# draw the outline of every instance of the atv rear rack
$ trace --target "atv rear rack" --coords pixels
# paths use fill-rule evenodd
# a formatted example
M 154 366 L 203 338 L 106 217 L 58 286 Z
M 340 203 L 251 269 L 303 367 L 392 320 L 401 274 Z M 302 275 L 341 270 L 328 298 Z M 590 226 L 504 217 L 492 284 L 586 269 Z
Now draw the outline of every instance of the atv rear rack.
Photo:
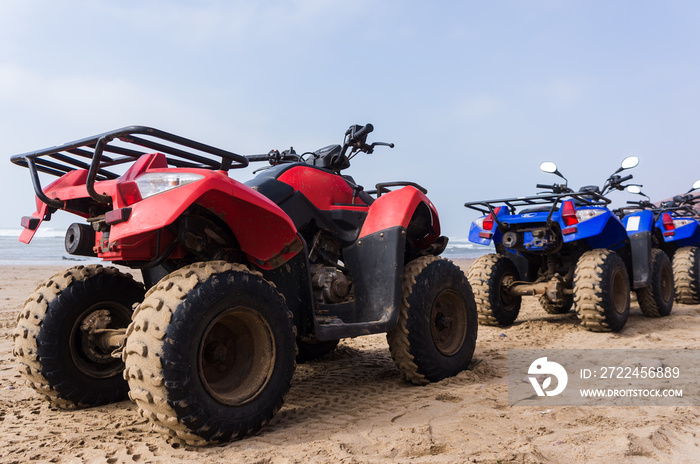
M 658 218 L 662 213 L 672 213 L 678 217 L 689 217 L 696 218 L 700 217 L 700 212 L 691 206 L 687 205 L 664 207 L 657 207 L 649 208 L 633 204 L 619 208 L 615 211 L 619 211 L 624 215 L 628 214 L 633 211 L 641 211 L 646 210 L 650 211 L 654 214 L 654 218 Z
M 107 169 L 116 166 L 136 161 L 142 155 L 150 153 L 128 147 L 132 145 L 163 153 L 169 165 L 176 167 L 221 170 L 227 171 L 233 168 L 242 168 L 248 166 L 249 160 L 246 156 L 240 155 L 156 129 L 143 126 L 129 126 L 123 128 L 49 148 L 12 156 L 11 161 L 15 164 L 29 169 L 35 193 L 41 201 L 54 208 L 61 208 L 65 205 L 61 200 L 50 198 L 43 192 L 38 172 L 45 173 L 60 177 L 71 171 L 80 170 L 88 170 L 86 186 L 89 196 L 96 201 L 103 203 L 111 203 L 111 197 L 97 193 L 94 186 L 96 181 L 120 178 L 119 174 Z M 107 156 L 106 152 L 118 156 Z M 122 142 L 119 146 L 114 142 Z
M 551 205 L 548 211 L 547 222 L 549 223 L 553 214 L 556 210 L 558 204 L 567 198 L 573 199 L 578 205 L 593 206 L 605 206 L 612 202 L 599 193 L 592 191 L 587 191 L 583 192 L 573 192 L 557 194 L 546 194 L 531 196 L 472 202 L 464 203 L 465 207 L 475 210 L 485 215 L 490 213 L 494 218 L 499 226 L 503 226 L 495 213 L 493 205 L 505 204 L 509 209 L 510 214 L 516 214 L 517 208 L 543 205 Z M 545 207 L 542 211 L 547 211 Z

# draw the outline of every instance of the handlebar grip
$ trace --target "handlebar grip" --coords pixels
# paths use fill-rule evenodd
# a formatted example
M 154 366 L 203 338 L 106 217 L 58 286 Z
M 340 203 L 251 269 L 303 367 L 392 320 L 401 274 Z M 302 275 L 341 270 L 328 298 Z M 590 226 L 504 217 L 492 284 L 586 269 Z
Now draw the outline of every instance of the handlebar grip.
M 554 189 L 554 187 L 553 185 L 541 184 L 536 184 L 536 188 L 549 189 Z
M 353 136 L 353 141 L 357 140 L 367 135 L 373 131 L 374 129 L 373 125 L 370 123 L 368 123 L 359 130 L 354 133 Z
M 263 154 L 265 155 L 259 154 L 261 155 L 248 155 L 246 156 L 250 162 L 264 161 L 268 161 L 269 159 L 269 155 L 267 154 Z
M 631 174 L 628 175 L 620 179 L 619 182 L 620 183 L 624 182 L 633 178 L 633 175 Z
M 629 199 L 626 203 L 628 204 L 639 205 L 640 203 L 641 202 L 635 201 L 629 201 Z

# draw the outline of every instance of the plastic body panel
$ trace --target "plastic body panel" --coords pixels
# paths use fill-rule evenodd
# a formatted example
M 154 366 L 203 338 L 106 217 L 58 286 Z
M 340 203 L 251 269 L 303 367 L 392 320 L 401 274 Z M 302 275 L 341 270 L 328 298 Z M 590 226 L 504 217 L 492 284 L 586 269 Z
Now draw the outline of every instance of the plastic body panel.
M 399 226 L 407 229 L 419 205 L 424 204 L 428 209 L 430 216 L 429 230 L 426 231 L 426 235 L 422 238 L 424 243 L 431 244 L 440 236 L 440 223 L 436 208 L 424 193 L 412 186 L 407 186 L 388 193 L 378 198 L 370 207 L 367 217 L 359 235 L 360 238 L 365 237 L 389 228 Z
M 664 242 L 678 248 L 689 246 L 700 246 L 700 227 L 696 218 L 671 215 L 674 220 L 683 219 L 688 220 L 688 223 L 679 227 L 675 227 L 672 234 L 661 234 L 663 238 Z M 664 230 L 661 214 L 655 223 L 655 226 L 658 230 L 663 232 Z
M 111 226 L 109 240 L 98 252 L 98 256 L 113 261 L 149 261 L 163 249 L 157 250 L 154 244 L 157 239 L 155 233 L 174 223 L 191 205 L 198 204 L 213 212 L 227 224 L 235 236 L 243 252 L 261 268 L 267 269 L 281 265 L 302 249 L 295 225 L 282 209 L 260 193 L 229 177 L 226 172 L 201 169 L 160 168 L 161 163 L 157 161 L 161 154 L 151 154 L 142 157 L 119 179 L 95 182 L 95 189 L 102 194 L 112 196 L 114 210 L 128 206 L 132 210 L 128 220 Z M 164 173 L 188 172 L 201 175 L 202 179 L 141 200 L 133 204 L 126 205 L 117 191 L 117 184 L 131 181 L 143 172 Z M 45 188 L 46 195 L 53 198 L 59 198 L 70 205 L 72 200 L 83 200 L 88 196 L 85 186 L 79 183 L 85 178 L 86 171 L 72 171 Z
M 557 224 L 560 231 L 567 229 L 572 231 L 561 236 L 563 243 L 569 243 L 577 241 L 584 241 L 589 248 L 603 248 L 616 249 L 623 245 L 627 238 L 624 226 L 620 220 L 611 212 L 604 208 L 584 207 L 578 209 L 601 209 L 602 213 L 572 226 L 565 225 L 558 210 L 551 214 L 551 221 Z M 509 226 L 518 226 L 524 230 L 524 243 L 531 243 L 533 234 L 528 229 L 547 227 L 548 212 L 530 212 L 512 215 L 504 213 L 505 207 L 496 216 L 502 224 Z M 471 225 L 468 238 L 472 242 L 484 245 L 490 245 L 492 240 L 496 243 L 502 243 L 503 231 L 494 223 L 494 230 L 486 231 L 478 226 L 475 220 Z M 547 251 L 546 247 L 534 247 L 529 247 L 529 251 Z M 491 238 L 484 238 L 480 234 L 492 232 Z

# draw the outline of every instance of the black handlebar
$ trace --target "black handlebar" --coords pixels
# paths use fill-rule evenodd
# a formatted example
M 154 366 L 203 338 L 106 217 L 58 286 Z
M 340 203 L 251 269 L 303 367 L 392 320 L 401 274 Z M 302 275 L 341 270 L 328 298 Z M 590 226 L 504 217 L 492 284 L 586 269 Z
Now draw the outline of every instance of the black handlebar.
M 348 142 L 349 144 L 353 144 L 355 142 L 359 141 L 374 130 L 373 124 L 369 123 L 363 126 L 358 130 L 353 130 L 358 126 L 352 126 L 349 131 L 350 132 Z
M 263 154 L 258 154 L 260 155 L 246 155 L 246 156 L 250 162 L 268 161 L 269 159 L 269 155 L 267 154 L 261 155 Z
M 352 125 L 345 131 L 345 139 L 340 153 L 334 154 L 324 166 L 338 172 L 343 169 L 349 167 L 349 160 L 359 151 L 371 154 L 376 146 L 385 146 L 394 147 L 394 143 L 379 142 L 375 142 L 371 144 L 366 143 L 367 135 L 374 131 L 374 127 L 370 122 L 363 126 L 359 125 Z M 283 163 L 294 162 L 310 162 L 302 157 L 308 153 L 301 154 L 301 156 L 296 153 L 293 148 L 284 151 L 272 150 L 266 155 L 258 154 L 245 156 L 249 162 L 263 161 L 267 161 L 273 166 Z M 316 161 L 321 155 L 317 152 L 311 153 Z M 347 157 L 346 153 L 350 148 L 351 152 Z M 322 150 L 335 147 L 330 146 Z
M 540 184 L 536 184 L 536 188 L 547 189 L 554 189 L 554 185 Z
M 633 178 L 633 176 L 634 175 L 630 174 L 624 177 L 620 178 L 618 182 L 621 183 L 629 180 Z

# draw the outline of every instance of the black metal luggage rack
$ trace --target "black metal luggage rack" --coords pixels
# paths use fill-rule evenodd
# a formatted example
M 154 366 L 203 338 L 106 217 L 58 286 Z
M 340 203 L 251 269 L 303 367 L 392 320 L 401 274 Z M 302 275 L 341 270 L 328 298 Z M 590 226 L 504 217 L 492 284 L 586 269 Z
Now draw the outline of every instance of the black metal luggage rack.
M 681 206 L 668 208 L 663 209 L 660 213 L 667 212 L 671 212 L 675 213 L 678 217 L 687 217 L 700 218 L 700 212 L 692 206 L 688 205 Z
M 599 193 L 592 191 L 587 191 L 583 192 L 572 192 L 557 194 L 544 194 L 531 196 L 482 201 L 472 202 L 468 202 L 463 205 L 466 207 L 475 210 L 485 215 L 491 213 L 498 225 L 503 226 L 494 210 L 494 205 L 498 206 L 505 205 L 507 206 L 511 215 L 517 214 L 517 208 L 526 207 L 536 207 L 542 205 L 550 205 L 547 218 L 547 223 L 549 223 L 553 214 L 557 209 L 557 205 L 566 198 L 572 198 L 578 205 L 595 206 L 606 206 L 612 202 Z
M 95 192 L 94 183 L 98 181 L 120 178 L 120 175 L 106 168 L 134 162 L 141 156 L 148 153 L 159 152 L 165 154 L 168 165 L 175 167 L 207 169 L 228 171 L 233 168 L 245 168 L 249 162 L 248 157 L 227 151 L 156 129 L 144 126 L 129 126 L 123 128 L 49 148 L 12 156 L 11 160 L 14 164 L 29 168 L 34 189 L 37 196 L 41 201 L 54 208 L 62 208 L 65 204 L 60 200 L 50 198 L 43 193 L 38 173 L 41 172 L 60 177 L 69 172 L 81 169 L 88 170 L 87 191 L 91 198 L 102 203 L 111 203 L 111 197 Z M 146 148 L 149 152 L 127 147 L 131 145 Z
M 616 210 L 621 212 L 621 214 L 626 215 L 633 211 L 649 210 L 653 213 L 655 219 L 664 213 L 673 213 L 678 217 L 685 217 L 700 218 L 700 212 L 690 205 L 671 206 L 663 207 L 665 206 L 648 207 L 630 204 L 630 206 L 621 207 Z

